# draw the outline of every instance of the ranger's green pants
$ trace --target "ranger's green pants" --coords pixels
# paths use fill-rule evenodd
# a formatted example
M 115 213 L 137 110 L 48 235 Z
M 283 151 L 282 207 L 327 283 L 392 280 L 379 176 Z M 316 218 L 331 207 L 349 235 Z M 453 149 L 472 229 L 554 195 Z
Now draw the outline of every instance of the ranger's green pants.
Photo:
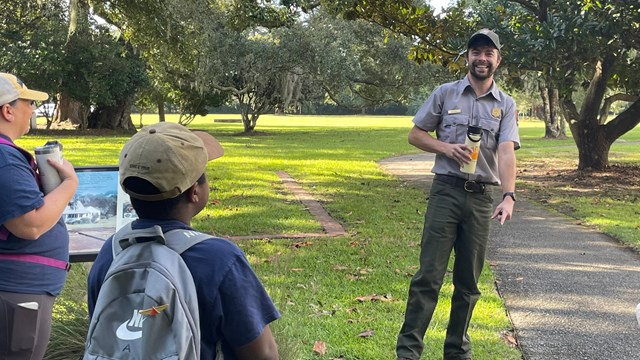
M 474 307 L 480 295 L 477 285 L 483 266 L 486 247 L 489 235 L 490 218 L 492 213 L 492 200 L 489 187 L 485 193 L 470 193 L 459 187 L 434 180 L 430 193 L 421 244 L 420 269 L 411 280 L 406 309 L 404 323 L 398 336 L 397 349 L 397 356 L 415 360 L 419 359 L 424 347 L 423 339 L 437 304 L 439 294 L 452 249 L 456 252 L 453 270 L 453 280 L 454 290 L 451 301 L 452 304 L 444 347 L 444 359 L 471 359 L 470 342 L 467 331 Z

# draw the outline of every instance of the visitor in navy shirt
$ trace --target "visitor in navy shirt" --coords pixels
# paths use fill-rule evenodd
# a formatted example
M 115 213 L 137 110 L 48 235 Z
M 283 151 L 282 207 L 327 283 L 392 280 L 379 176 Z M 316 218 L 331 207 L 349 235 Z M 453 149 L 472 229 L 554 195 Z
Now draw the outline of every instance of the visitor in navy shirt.
M 212 237 L 193 246 L 180 255 L 192 274 L 196 287 L 201 329 L 200 359 L 237 359 L 242 360 L 279 359 L 277 347 L 268 324 L 281 317 L 241 250 L 229 240 Z M 120 157 L 120 180 L 123 188 L 131 198 L 131 202 L 139 218 L 132 223 L 132 229 L 141 229 L 159 225 L 164 232 L 176 229 L 189 229 L 192 218 L 202 210 L 208 202 L 209 188 L 205 172 L 208 161 L 222 156 L 223 150 L 217 141 L 207 133 L 191 132 L 181 125 L 170 123 L 159 123 L 141 129 L 123 148 Z M 104 278 L 113 260 L 111 238 L 101 249 L 91 269 L 88 280 L 88 309 L 92 317 Z
M 43 358 L 50 338 L 52 311 L 55 299 L 60 293 L 66 279 L 69 255 L 69 237 L 61 215 L 74 194 L 78 184 L 78 180 L 72 165 L 64 159 L 61 164 L 54 162 L 49 163 L 60 175 L 62 182 L 45 196 L 39 185 L 36 163 L 30 153 L 14 144 L 15 140 L 29 131 L 34 101 L 45 101 L 49 96 L 45 93 L 28 89 L 20 79 L 10 74 L 0 73 L 0 272 L 0 349 L 0 359 L 27 359 L 38 360 Z

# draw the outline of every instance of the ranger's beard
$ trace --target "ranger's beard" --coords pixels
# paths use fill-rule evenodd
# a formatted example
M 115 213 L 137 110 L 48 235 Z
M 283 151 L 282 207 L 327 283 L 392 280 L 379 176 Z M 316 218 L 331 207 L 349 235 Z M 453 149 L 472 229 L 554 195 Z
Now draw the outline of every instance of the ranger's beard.
M 472 77 L 478 80 L 482 81 L 491 78 L 495 72 L 495 68 L 493 66 L 490 62 L 482 61 L 476 61 L 469 65 L 469 71 Z

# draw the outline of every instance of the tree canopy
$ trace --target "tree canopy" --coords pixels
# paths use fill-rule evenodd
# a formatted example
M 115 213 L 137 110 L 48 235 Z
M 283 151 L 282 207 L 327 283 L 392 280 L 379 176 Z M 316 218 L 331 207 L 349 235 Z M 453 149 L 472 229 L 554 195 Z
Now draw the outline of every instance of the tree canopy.
M 558 104 L 570 126 L 579 151 L 579 169 L 602 169 L 608 166 L 609 145 L 640 122 L 640 52 L 640 4 L 633 0 L 460 0 L 438 12 L 423 1 L 305 0 L 258 1 L 254 0 L 143 0 L 137 1 L 53 0 L 33 2 L 7 0 L 1 19 L 0 41 L 6 50 L 0 57 L 0 66 L 6 71 L 16 72 L 37 87 L 60 95 L 61 102 L 68 102 L 66 114 L 83 127 L 132 127 L 128 111 L 136 96 L 147 98 L 139 104 L 155 102 L 161 114 L 166 101 L 179 106 L 186 119 L 235 98 L 242 111 L 246 131 L 254 130 L 259 113 L 297 111 L 304 100 L 320 99 L 352 108 L 372 108 L 388 102 L 408 103 L 414 94 L 447 77 L 430 63 L 459 76 L 466 70 L 462 57 L 468 36 L 482 26 L 497 30 L 504 44 L 500 78 L 505 85 L 521 89 L 524 83 L 536 83 L 552 114 Z M 610 110 L 617 101 L 628 106 L 616 106 L 621 111 L 611 119 Z M 108 24 L 92 20 L 91 15 L 101 16 Z M 86 116 L 90 105 L 96 105 L 90 116 Z
M 579 151 L 579 169 L 603 169 L 608 167 L 608 151 L 613 142 L 640 122 L 639 79 L 640 3 L 630 0 L 610 0 L 606 1 L 586 0 L 512 0 L 484 1 L 479 5 L 463 0 L 436 15 L 432 8 L 419 1 L 373 2 L 361 0 L 340 2 L 328 2 L 334 11 L 348 18 L 360 18 L 383 26 L 395 32 L 411 36 L 417 41 L 412 56 L 417 61 L 426 60 L 446 66 L 452 70 L 461 69 L 456 60 L 456 51 L 464 51 L 464 41 L 476 28 L 489 27 L 497 31 L 505 44 L 502 66 L 508 70 L 509 76 L 517 78 L 524 71 L 538 72 L 558 90 L 562 108 Z M 629 101 L 630 105 L 613 119 L 607 121 L 608 110 L 611 103 L 617 100 Z M 575 102 L 573 96 L 581 87 L 586 93 L 581 105 Z
M 624 0 L 594 1 L 590 0 L 574 1 L 565 0 L 527 1 L 497 1 L 491 11 L 486 11 L 478 16 L 483 22 L 501 28 L 507 43 L 511 44 L 508 62 L 514 74 L 523 70 L 533 71 L 543 76 L 558 90 L 562 108 L 579 151 L 579 169 L 603 169 L 607 167 L 609 148 L 614 141 L 640 123 L 640 86 L 640 59 L 638 51 L 640 43 L 640 3 Z M 612 119 L 608 119 L 611 103 L 618 100 L 628 101 L 630 105 Z M 584 89 L 585 95 L 580 104 L 576 101 L 575 94 Z

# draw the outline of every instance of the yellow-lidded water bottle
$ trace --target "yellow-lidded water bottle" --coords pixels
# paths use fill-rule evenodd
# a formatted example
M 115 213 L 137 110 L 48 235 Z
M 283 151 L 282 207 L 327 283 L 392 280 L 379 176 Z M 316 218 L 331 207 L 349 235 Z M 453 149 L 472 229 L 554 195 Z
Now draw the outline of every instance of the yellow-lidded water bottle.
M 467 136 L 466 134 L 465 144 L 470 147 L 472 151 L 470 155 L 472 160 L 468 163 L 461 166 L 460 171 L 464 173 L 471 174 L 475 173 L 477 161 L 479 154 L 482 135 L 482 128 L 475 126 L 469 126 L 467 130 Z

